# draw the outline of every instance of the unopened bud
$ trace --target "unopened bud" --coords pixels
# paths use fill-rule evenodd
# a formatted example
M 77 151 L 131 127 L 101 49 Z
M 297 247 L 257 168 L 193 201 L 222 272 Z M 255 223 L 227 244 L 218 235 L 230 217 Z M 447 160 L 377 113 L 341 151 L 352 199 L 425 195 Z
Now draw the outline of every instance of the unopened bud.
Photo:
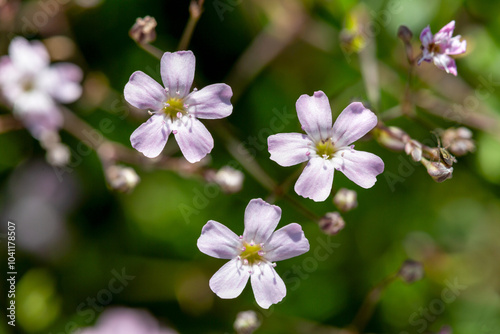
M 424 271 L 423 266 L 420 262 L 412 260 L 406 260 L 402 265 L 398 273 L 398 274 L 402 279 L 404 281 L 407 283 L 412 283 L 418 281 L 422 279 L 424 275 Z
M 452 328 L 450 326 L 446 325 L 442 327 L 441 328 L 437 334 L 452 334 Z
M 240 171 L 233 168 L 229 166 L 225 166 L 216 172 L 212 170 L 206 173 L 205 178 L 208 182 L 213 182 L 220 186 L 223 192 L 230 194 L 238 192 L 242 189 L 244 178 L 244 174 Z
M 130 37 L 135 41 L 140 44 L 146 44 L 152 42 L 156 39 L 156 33 L 155 29 L 157 25 L 156 21 L 153 17 L 147 16 L 143 18 L 137 18 L 135 23 L 132 27 L 129 32 Z
M 413 34 L 411 30 L 406 26 L 405 25 L 401 25 L 398 29 L 397 35 L 406 45 L 406 43 L 410 43 L 413 36 Z
M 245 311 L 237 313 L 236 319 L 234 323 L 234 327 L 235 331 L 239 334 L 252 334 L 255 330 L 259 328 L 261 324 L 261 322 L 258 317 L 256 312 L 252 311 Z
M 56 143 L 47 148 L 46 159 L 49 164 L 53 166 L 60 167 L 67 165 L 69 163 L 71 156 L 70 150 L 67 145 L 60 143 Z
M 413 160 L 417 162 L 421 160 L 422 158 L 422 144 L 417 141 L 412 139 L 407 142 L 405 146 L 405 150 L 406 154 L 410 155 Z
M 457 156 L 462 156 L 466 154 L 475 150 L 475 144 L 472 138 L 472 133 L 469 129 L 464 127 L 459 127 L 461 128 L 455 129 L 451 128 L 446 130 L 442 133 L 442 141 L 443 146 L 449 150 L 453 154 Z
M 137 174 L 133 168 L 116 165 L 112 165 L 106 169 L 106 176 L 108 183 L 111 188 L 120 192 L 127 193 L 133 190 L 140 180 L 139 176 Z
M 357 202 L 357 194 L 354 190 L 350 190 L 345 188 L 340 188 L 342 189 L 338 190 L 333 199 L 333 202 L 339 210 L 343 212 L 347 212 L 357 207 L 358 203 Z
M 378 126 L 375 131 L 377 140 L 381 145 L 389 149 L 396 151 L 401 151 L 405 149 L 406 144 L 410 139 L 409 135 L 406 132 L 399 128 L 394 126 L 384 127 L 386 126 Z
M 438 182 L 442 182 L 448 179 L 452 178 L 453 168 L 440 161 L 436 162 L 432 161 L 428 161 L 427 159 L 423 158 L 421 160 L 422 163 L 427 169 L 428 174 L 432 177 L 434 181 Z
M 341 231 L 345 226 L 345 223 L 342 217 L 339 212 L 330 212 L 328 213 L 327 213 L 320 219 L 319 224 L 320 229 L 326 234 L 331 235 L 335 235 Z

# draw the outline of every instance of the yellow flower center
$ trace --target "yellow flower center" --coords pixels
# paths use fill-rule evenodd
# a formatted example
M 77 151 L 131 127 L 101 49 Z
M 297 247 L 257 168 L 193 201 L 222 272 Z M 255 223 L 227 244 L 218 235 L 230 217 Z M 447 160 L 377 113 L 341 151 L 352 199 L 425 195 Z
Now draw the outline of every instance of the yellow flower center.
M 240 256 L 241 260 L 245 262 L 248 261 L 249 266 L 250 265 L 257 264 L 262 261 L 263 261 L 263 257 L 262 246 L 259 244 L 250 244 L 244 241 L 243 244 L 244 249 L 241 253 Z
M 333 158 L 334 155 L 337 150 L 332 142 L 333 141 L 329 138 L 330 139 L 319 141 L 316 145 L 316 149 L 317 155 L 324 158 L 329 159 Z
M 169 116 L 171 119 L 180 118 L 180 116 L 187 114 L 187 111 L 185 107 L 182 99 L 178 98 L 169 98 L 162 109 L 166 116 Z

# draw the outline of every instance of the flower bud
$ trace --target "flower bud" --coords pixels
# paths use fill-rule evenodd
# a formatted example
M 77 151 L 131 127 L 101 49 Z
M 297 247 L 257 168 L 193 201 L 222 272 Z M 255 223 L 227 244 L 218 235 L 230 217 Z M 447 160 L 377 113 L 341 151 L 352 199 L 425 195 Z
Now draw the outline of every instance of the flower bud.
M 143 18 L 137 18 L 135 23 L 132 27 L 129 32 L 130 37 L 135 41 L 140 44 L 147 44 L 154 41 L 156 38 L 156 33 L 155 29 L 157 25 L 156 21 L 153 17 L 147 16 Z
M 335 235 L 341 231 L 345 226 L 345 223 L 342 217 L 339 212 L 330 212 L 328 213 L 327 213 L 320 219 L 319 224 L 320 229 L 326 234 L 331 235 Z
M 59 167 L 67 165 L 70 162 L 71 154 L 70 150 L 67 145 L 60 143 L 56 143 L 47 148 L 46 159 L 50 165 Z
M 475 144 L 472 138 L 472 133 L 469 129 L 464 127 L 459 127 L 461 128 L 455 129 L 451 128 L 446 130 L 442 133 L 442 138 L 443 146 L 449 150 L 453 154 L 457 156 L 462 156 L 466 154 L 475 150 Z
M 413 36 L 413 34 L 411 30 L 406 26 L 405 25 L 401 25 L 398 29 L 397 35 L 406 45 L 406 43 L 410 43 Z
M 442 327 L 441 328 L 437 334 L 452 334 L 452 328 L 450 326 L 446 325 Z
M 127 193 L 133 190 L 140 180 L 140 178 L 137 174 L 133 168 L 116 165 L 112 165 L 106 169 L 106 176 L 108 183 L 111 188 L 120 192 Z
M 392 126 L 387 127 L 379 125 L 376 129 L 375 134 L 376 132 L 376 138 L 379 143 L 383 146 L 389 149 L 396 151 L 401 151 L 405 149 L 405 145 L 410 139 L 409 135 L 404 131 L 398 127 Z
M 238 313 L 235 321 L 233 326 L 235 330 L 238 334 L 251 334 L 260 327 L 261 323 L 255 311 L 244 311 Z
M 417 162 L 421 160 L 422 158 L 422 144 L 415 140 L 411 139 L 406 143 L 405 148 L 405 150 L 406 154 L 410 155 L 413 160 Z
M 412 260 L 406 260 L 402 265 L 398 273 L 399 276 L 407 283 L 412 283 L 418 281 L 422 279 L 424 275 L 424 270 L 422 265 L 420 262 Z
M 356 191 L 347 189 L 345 188 L 340 188 L 342 189 L 338 190 L 333 199 L 333 202 L 339 210 L 343 212 L 347 212 L 357 207 L 358 203 L 357 202 L 357 195 Z
M 453 168 L 440 161 L 436 162 L 432 161 L 428 161 L 427 159 L 423 158 L 421 160 L 422 163 L 427 169 L 428 174 L 432 177 L 434 181 L 438 182 L 442 182 L 448 179 L 452 178 Z
M 212 170 L 205 175 L 205 179 L 209 182 L 213 182 L 220 186 L 223 192 L 229 194 L 239 192 L 242 188 L 243 183 L 244 179 L 244 174 L 240 171 L 233 168 L 229 166 L 225 166 L 216 172 Z

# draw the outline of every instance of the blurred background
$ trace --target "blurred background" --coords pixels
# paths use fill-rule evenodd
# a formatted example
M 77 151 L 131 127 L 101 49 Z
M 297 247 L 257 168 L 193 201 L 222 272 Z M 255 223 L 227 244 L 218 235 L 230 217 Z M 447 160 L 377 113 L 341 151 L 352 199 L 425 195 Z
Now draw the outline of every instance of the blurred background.
M 262 324 L 256 333 L 357 333 L 352 324 L 370 290 L 398 271 L 406 258 L 422 262 L 425 277 L 411 284 L 399 278 L 385 287 L 361 331 L 367 333 L 436 333 L 448 325 L 457 334 L 500 333 L 500 112 L 500 2 L 482 0 L 368 1 L 338 0 L 207 0 L 189 45 L 196 58 L 195 87 L 224 82 L 233 87 L 233 114 L 224 121 L 205 122 L 215 138 L 215 149 L 199 167 L 188 167 L 180 158 L 177 166 L 146 163 L 144 159 L 124 161 L 140 176 L 140 182 L 126 194 L 112 189 L 101 158 L 67 130 L 59 134 L 72 153 L 71 161 L 64 169 L 47 164 L 43 147 L 24 129 L 2 129 L 0 136 L 0 203 L 2 272 L 7 272 L 7 221 L 16 222 L 16 328 L 6 325 L 7 283 L 0 285 L 2 317 L 0 333 L 71 333 L 81 327 L 91 327 L 110 307 L 125 307 L 140 310 L 145 322 L 157 319 L 163 327 L 182 333 L 234 333 L 233 323 L 239 311 L 254 310 Z M 123 99 L 123 88 L 134 71 L 141 70 L 159 81 L 159 60 L 136 44 L 127 33 L 138 17 L 151 15 L 157 20 L 155 47 L 163 51 L 176 51 L 188 19 L 190 2 L 167 0 L 60 0 L 18 1 L 0 0 L 0 54 L 7 55 L 9 42 L 15 35 L 44 41 L 53 61 L 70 61 L 84 69 L 83 96 L 67 109 L 113 141 L 131 149 L 129 136 L 148 116 L 145 111 L 134 110 Z M 465 126 L 472 130 L 477 150 L 458 159 L 451 179 L 436 184 L 421 164 L 413 163 L 405 153 L 388 150 L 372 138 L 356 143 L 356 149 L 377 153 L 385 162 L 385 171 L 372 189 L 361 189 L 339 172 L 335 174 L 334 191 L 344 187 L 357 191 L 358 208 L 343 214 L 346 227 L 334 236 L 323 233 L 315 218 L 336 210 L 331 197 L 321 204 L 299 197 L 292 188 L 303 166 L 283 168 L 268 158 L 267 136 L 280 132 L 301 132 L 294 105 L 299 96 L 322 89 L 329 97 L 335 118 L 351 101 L 361 101 L 388 124 L 400 127 L 416 140 L 436 143 L 431 130 Z M 249 285 L 237 299 L 222 300 L 210 291 L 207 280 L 226 262 L 203 255 L 195 246 L 203 225 L 211 219 L 221 222 L 238 234 L 243 233 L 243 211 L 251 198 L 263 198 L 283 208 L 279 228 L 294 221 L 302 225 L 311 246 L 310 253 L 278 263 L 277 270 L 289 289 L 285 300 L 265 311 L 257 306 Z M 410 102 L 405 99 L 409 68 L 403 43 L 397 36 L 398 27 L 405 24 L 413 33 L 413 53 L 418 54 L 420 46 L 418 35 L 429 24 L 433 33 L 452 20 L 456 21 L 455 33 L 467 41 L 467 52 L 457 58 L 457 78 L 426 62 L 414 69 Z M 228 164 L 244 173 L 243 190 L 229 194 L 209 180 L 206 171 L 215 171 Z M 289 195 L 283 196 L 271 191 L 265 179 L 247 170 L 255 164 Z M 182 157 L 171 137 L 163 154 Z M 400 112 L 404 103 L 411 103 L 411 115 Z M 1 106 L 1 117 L 12 114 L 8 106 Z M 104 140 L 96 132 L 87 141 Z

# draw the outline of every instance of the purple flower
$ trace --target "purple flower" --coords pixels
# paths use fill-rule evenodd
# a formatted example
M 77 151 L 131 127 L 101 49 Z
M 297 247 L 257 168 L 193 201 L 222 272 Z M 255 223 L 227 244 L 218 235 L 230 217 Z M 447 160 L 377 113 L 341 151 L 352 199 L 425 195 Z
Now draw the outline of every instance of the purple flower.
M 300 225 L 296 223 L 290 224 L 273 233 L 281 217 L 281 208 L 271 205 L 260 199 L 252 199 L 245 210 L 244 220 L 245 228 L 243 235 L 239 237 L 225 226 L 215 221 L 210 220 L 203 228 L 197 244 L 200 251 L 212 257 L 230 260 L 215 273 L 210 280 L 209 285 L 213 292 L 223 299 L 230 299 L 239 296 L 250 278 L 255 298 L 259 306 L 266 309 L 282 300 L 286 294 L 286 288 L 283 281 L 274 269 L 275 265 L 274 261 L 285 260 L 303 254 L 309 250 L 309 242 L 305 237 Z
M 324 201 L 329 195 L 331 191 L 335 169 L 339 170 L 355 183 L 364 188 L 370 188 L 375 184 L 377 175 L 384 171 L 384 163 L 379 157 L 371 153 L 354 150 L 352 143 L 359 139 L 376 126 L 377 118 L 373 113 L 358 102 L 352 103 L 343 110 L 332 127 L 332 115 L 328 99 L 322 91 L 316 91 L 313 96 L 303 95 L 297 100 L 296 107 L 299 120 L 306 134 L 290 133 L 271 135 L 268 139 L 270 158 L 282 166 L 291 166 L 307 161 L 307 165 L 295 184 L 295 190 L 297 194 L 315 201 Z
M 460 41 L 461 36 L 459 35 L 452 37 L 453 31 L 455 27 L 455 21 L 452 21 L 446 25 L 437 33 L 433 37 L 429 25 L 421 32 L 420 39 L 422 43 L 422 47 L 423 53 L 418 62 L 419 66 L 422 61 L 430 62 L 432 60 L 437 67 L 456 76 L 457 74 L 457 70 L 455 60 L 448 55 L 454 55 L 461 54 L 466 52 L 466 41 Z
M 122 307 L 113 307 L 105 310 L 99 318 L 95 326 L 82 329 L 76 331 L 76 334 L 140 334 L 144 333 L 153 334 L 177 334 L 177 332 L 168 328 L 161 327 L 158 321 L 150 315 L 150 313 L 144 310 L 139 310 Z
M 56 103 L 70 103 L 75 101 L 80 97 L 82 89 L 79 83 L 82 78 L 82 71 L 78 66 L 68 63 L 58 63 L 50 66 L 50 57 L 44 45 L 39 41 L 30 42 L 21 37 L 14 37 L 9 46 L 9 55 L 0 58 L 0 90 L 7 103 L 12 106 L 14 115 L 20 119 L 36 138 L 39 138 L 44 131 L 57 131 L 62 124 L 62 116 Z
M 212 136 L 198 118 L 207 119 L 217 119 L 229 116 L 232 112 L 232 106 L 230 100 L 233 91 L 227 84 L 216 84 L 210 85 L 200 90 L 195 89 L 189 93 L 193 81 L 195 69 L 195 57 L 191 51 L 180 51 L 173 53 L 165 52 L 161 60 L 161 76 L 165 89 L 153 79 L 141 71 L 137 71 L 132 74 L 124 90 L 124 94 L 126 101 L 138 109 L 148 109 L 153 116 L 134 131 L 131 137 L 131 143 L 134 148 L 143 153 L 146 157 L 153 158 L 158 156 L 164 148 L 170 134 L 173 133 L 186 160 L 192 163 L 199 161 L 211 151 L 214 145 Z

